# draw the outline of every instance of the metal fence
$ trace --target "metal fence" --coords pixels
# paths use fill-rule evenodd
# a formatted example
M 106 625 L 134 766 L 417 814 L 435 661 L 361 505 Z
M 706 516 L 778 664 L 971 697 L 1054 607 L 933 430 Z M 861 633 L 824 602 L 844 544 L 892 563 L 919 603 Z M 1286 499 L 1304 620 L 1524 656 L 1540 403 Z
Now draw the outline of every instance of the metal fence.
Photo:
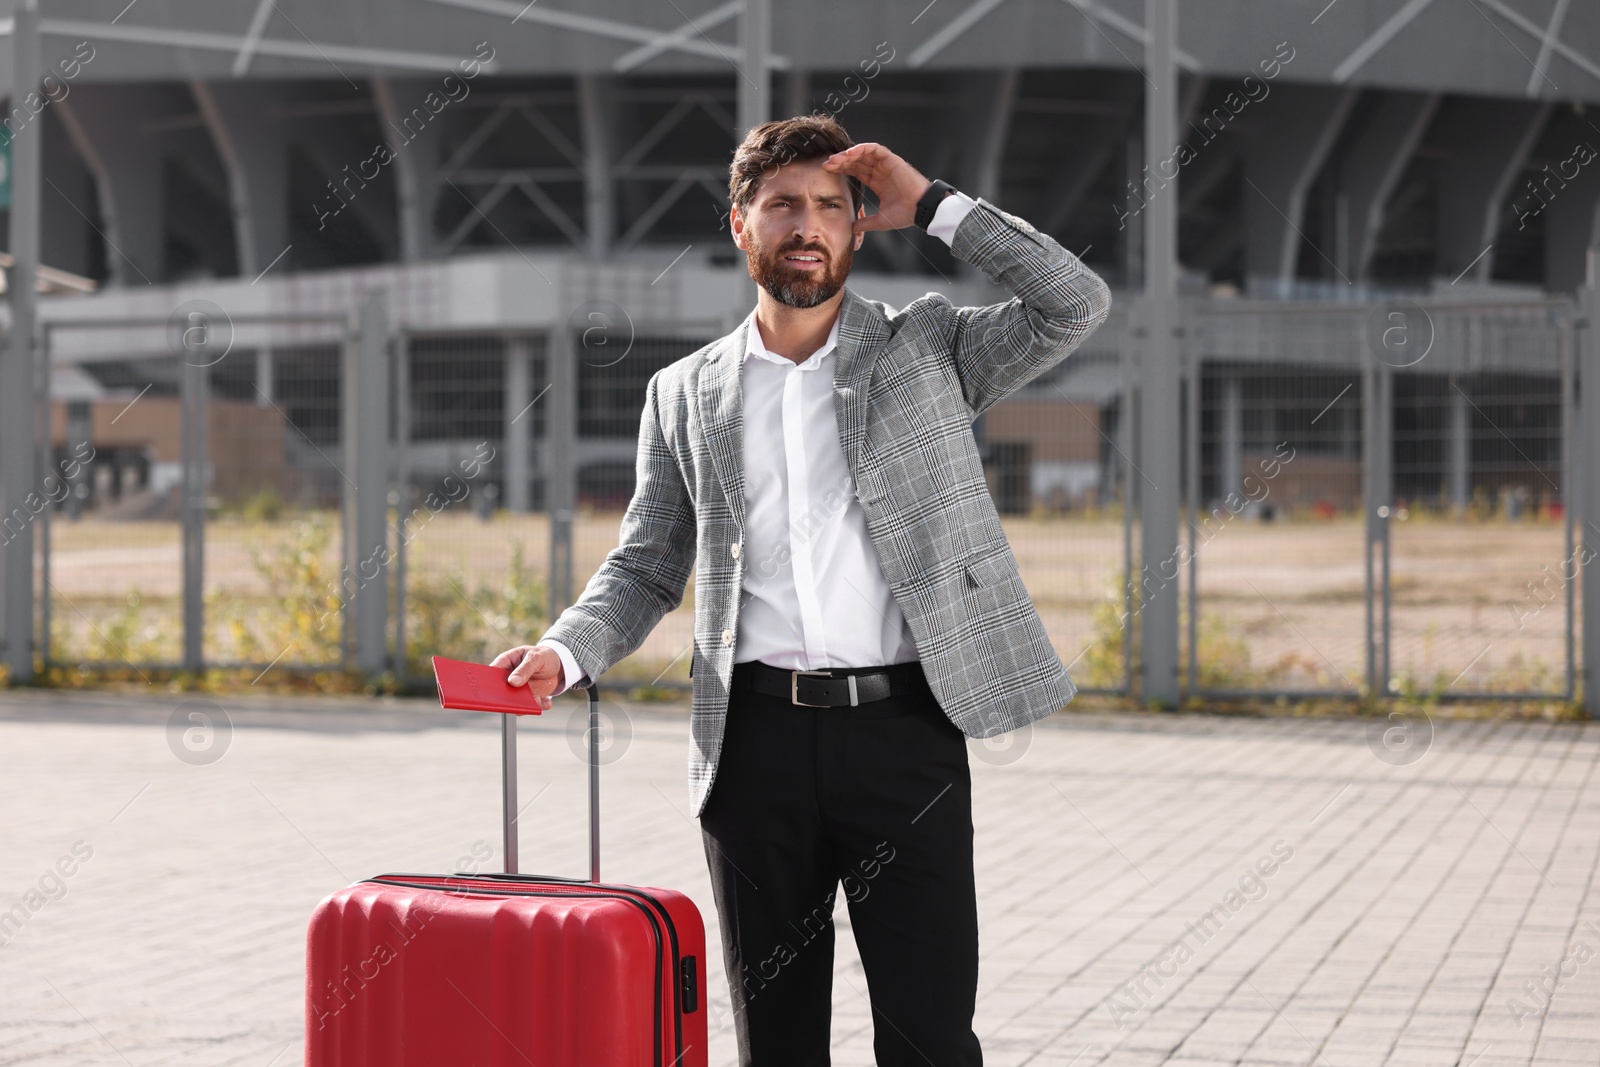
M 1117 304 L 1105 322 L 1068 359 L 989 410 L 976 425 L 989 483 L 1023 578 L 1056 649 L 1082 693 L 1126 693 L 1132 683 L 1137 628 L 1127 623 L 1137 618 L 1132 563 L 1139 538 L 1135 515 L 1144 478 L 1135 465 L 1136 413 L 1125 355 L 1130 339 L 1127 309 Z
M 1191 565 L 1186 576 L 1187 679 L 1192 694 L 1302 693 L 1572 698 L 1577 678 L 1575 586 L 1570 577 L 1530 600 L 1530 587 L 1574 558 L 1574 412 L 1573 306 L 1564 300 L 1510 304 L 1194 305 L 1185 320 L 1189 377 L 1199 382 L 1188 407 Z
M 38 643 L 46 666 L 157 668 L 324 666 L 340 662 L 346 638 L 338 579 L 345 538 L 338 519 L 295 529 L 271 521 L 286 505 L 337 516 L 344 493 L 341 465 L 343 356 L 355 340 L 353 322 L 343 315 L 229 316 L 213 306 L 184 306 L 167 318 L 55 320 L 42 327 L 41 409 L 48 413 L 38 465 L 41 484 L 64 484 L 56 504 L 41 511 Z
M 1122 306 L 1078 352 L 986 414 L 976 426 L 991 487 L 1030 592 L 1081 690 L 1139 695 L 1139 512 L 1157 494 L 1179 494 L 1187 515 L 1178 568 L 1182 679 L 1188 696 L 1411 695 L 1572 698 L 1579 678 L 1576 308 L 1570 301 L 1392 304 L 1184 300 L 1182 485 L 1156 486 L 1143 476 L 1131 320 Z M 433 652 L 479 658 L 535 639 L 615 547 L 622 510 L 632 494 L 640 409 L 650 375 L 726 332 L 730 322 L 624 322 L 583 314 L 554 329 L 392 330 L 380 301 L 341 315 L 234 317 L 223 341 L 216 318 L 51 323 L 45 333 L 51 435 L 42 471 L 87 456 L 43 521 L 40 641 L 47 662 L 73 665 L 351 667 L 419 677 Z M 679 608 L 618 672 L 639 684 L 686 685 L 692 631 L 693 582 Z
M 655 372 L 721 335 L 723 323 L 615 321 L 608 317 L 579 316 L 586 320 L 567 329 L 486 333 L 404 332 L 399 339 L 398 482 L 408 503 L 397 546 L 398 585 L 394 668 L 401 677 L 427 668 L 418 649 L 465 648 L 484 656 L 535 640 L 618 543 L 620 514 L 632 496 L 640 416 L 648 380 Z M 663 621 L 623 671 L 641 682 L 687 685 L 693 597 L 690 589 L 682 608 Z M 450 622 L 465 604 L 469 618 L 482 621 L 474 638 Z

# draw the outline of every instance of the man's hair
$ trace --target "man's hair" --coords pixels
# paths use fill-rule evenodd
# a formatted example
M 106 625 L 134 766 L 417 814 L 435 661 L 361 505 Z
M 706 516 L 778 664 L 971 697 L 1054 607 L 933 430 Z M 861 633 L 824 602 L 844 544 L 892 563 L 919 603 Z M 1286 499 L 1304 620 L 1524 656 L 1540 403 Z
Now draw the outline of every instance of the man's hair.
M 778 167 L 793 162 L 824 158 L 851 147 L 854 143 L 844 129 L 830 114 L 811 114 L 759 124 L 752 128 L 735 151 L 730 168 L 730 201 L 743 215 L 747 214 L 763 177 L 776 174 Z M 856 216 L 864 200 L 863 186 L 855 176 L 845 176 L 852 198 L 851 216 Z

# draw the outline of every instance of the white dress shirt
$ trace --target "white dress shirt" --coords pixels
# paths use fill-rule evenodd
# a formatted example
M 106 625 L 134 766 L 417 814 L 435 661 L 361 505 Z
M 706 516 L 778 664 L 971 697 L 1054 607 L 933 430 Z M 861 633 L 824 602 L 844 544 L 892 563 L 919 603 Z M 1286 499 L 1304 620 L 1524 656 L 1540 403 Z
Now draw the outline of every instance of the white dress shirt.
M 770 352 L 764 345 L 753 309 L 749 316 L 743 378 L 743 448 L 747 525 L 743 539 L 744 562 L 734 662 L 757 660 L 788 670 L 878 666 L 915 660 L 919 656 L 910 629 L 882 573 L 839 441 L 833 398 L 834 371 L 839 323 L 837 313 L 824 344 L 800 363 Z M 941 201 L 927 232 L 951 244 L 956 227 L 976 202 L 958 191 Z M 584 678 L 569 649 L 557 640 L 542 640 L 561 660 L 566 681 L 557 694 Z

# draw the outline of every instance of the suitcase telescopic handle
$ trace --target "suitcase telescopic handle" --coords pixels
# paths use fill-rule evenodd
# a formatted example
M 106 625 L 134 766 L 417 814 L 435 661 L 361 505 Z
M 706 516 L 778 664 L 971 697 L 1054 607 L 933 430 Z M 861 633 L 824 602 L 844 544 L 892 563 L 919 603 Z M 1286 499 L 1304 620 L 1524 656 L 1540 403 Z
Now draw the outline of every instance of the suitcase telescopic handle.
M 503 835 L 503 850 L 505 858 L 505 873 L 518 874 L 518 818 L 516 750 L 516 715 L 502 715 Z M 592 679 L 588 687 L 588 726 L 586 732 L 588 764 L 590 882 L 600 882 L 599 790 L 599 700 L 597 683 Z

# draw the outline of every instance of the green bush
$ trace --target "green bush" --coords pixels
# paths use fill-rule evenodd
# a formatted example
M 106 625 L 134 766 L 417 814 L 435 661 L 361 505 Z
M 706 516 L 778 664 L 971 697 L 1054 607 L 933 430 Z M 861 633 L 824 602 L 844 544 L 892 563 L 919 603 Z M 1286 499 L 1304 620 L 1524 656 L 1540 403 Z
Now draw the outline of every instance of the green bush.
M 525 560 L 525 546 L 518 540 L 511 545 L 511 559 L 500 586 L 482 584 L 470 589 L 460 567 L 453 565 L 438 575 L 424 575 L 416 571 L 408 572 L 405 627 L 408 676 L 432 677 L 431 656 L 436 655 L 484 663 L 509 648 L 533 642 L 546 627 L 548 597 L 546 584 Z
M 1265 683 L 1267 673 L 1252 667 L 1251 650 L 1247 640 L 1231 628 L 1220 614 L 1202 610 L 1197 621 L 1199 652 L 1197 678 L 1199 687 L 1221 689 L 1254 687 Z M 1080 684 L 1090 688 L 1119 688 L 1125 678 L 1124 587 L 1118 573 L 1108 586 L 1106 597 L 1091 608 L 1093 642 L 1079 662 Z M 1132 673 L 1136 683 L 1141 666 L 1139 613 L 1142 606 L 1142 588 L 1136 582 L 1133 588 L 1133 629 L 1126 652 L 1132 659 Z M 1188 629 L 1180 620 L 1180 663 L 1188 663 Z
M 265 550 L 254 546 L 251 551 L 252 565 L 267 587 L 264 601 L 251 608 L 246 602 L 208 597 L 207 611 L 233 640 L 233 656 L 243 661 L 269 663 L 281 656 L 295 663 L 333 663 L 341 656 L 341 594 L 338 567 L 328 561 L 334 522 L 327 513 L 315 513 L 292 524 L 289 537 Z
M 70 605 L 58 597 L 51 616 L 51 650 L 53 659 L 66 663 L 96 662 L 141 663 L 176 660 L 181 658 L 182 639 L 181 624 L 172 622 L 182 616 L 177 602 L 169 597 L 150 603 L 135 586 L 128 594 L 117 602 L 109 615 L 96 618 L 88 613 L 106 606 L 107 600 L 80 598 Z

